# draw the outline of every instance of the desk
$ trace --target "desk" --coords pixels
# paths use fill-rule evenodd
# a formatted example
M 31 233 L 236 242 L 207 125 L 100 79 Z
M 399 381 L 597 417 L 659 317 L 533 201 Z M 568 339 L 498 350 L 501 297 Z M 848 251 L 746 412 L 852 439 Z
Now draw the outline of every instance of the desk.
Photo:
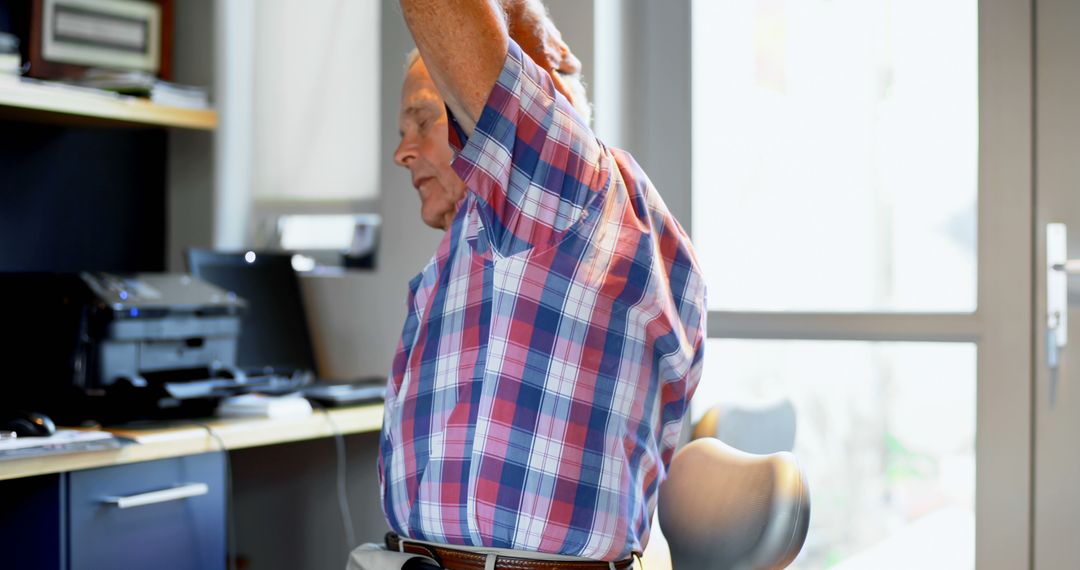
M 0 480 L 68 472 L 142 461 L 188 456 L 209 451 L 221 451 L 220 445 L 202 426 L 181 420 L 164 426 L 144 429 L 113 429 L 108 431 L 134 439 L 136 443 L 117 449 L 58 454 L 52 456 L 0 461 Z M 218 419 L 194 420 L 209 426 L 225 445 L 226 450 L 288 443 L 334 436 L 333 425 L 343 434 L 378 432 L 382 425 L 382 403 L 330 410 L 317 410 L 308 418 L 273 420 L 263 418 L 253 419 Z
M 0 552 L 15 553 L 14 567 L 66 570 L 146 567 L 146 560 L 161 560 L 157 569 L 224 568 L 226 499 L 222 448 L 230 451 L 237 552 L 254 567 L 265 569 L 342 567 L 350 546 L 344 540 L 337 500 L 334 430 L 349 436 L 348 471 L 349 500 L 353 510 L 353 523 L 361 540 L 378 540 L 385 531 L 375 466 L 383 407 L 381 403 L 322 411 L 297 419 L 209 419 L 163 423 L 138 429 L 120 428 L 109 430 L 136 441 L 119 449 L 0 461 Z M 154 491 L 180 483 L 205 483 L 204 496 L 122 511 L 101 505 L 102 498 Z M 196 421 L 213 429 L 213 438 Z
M 138 442 L 117 450 L 78 453 L 0 462 L 0 481 L 185 456 L 220 450 L 219 444 L 201 426 L 177 421 L 177 425 L 142 429 L 119 429 L 113 431 Z M 262 535 L 267 532 L 260 523 L 288 519 L 267 498 L 272 495 L 299 495 L 312 486 L 327 488 L 330 480 L 313 484 L 310 477 L 301 477 L 289 484 L 283 484 L 280 479 L 266 484 L 266 493 L 252 493 L 248 500 L 244 500 L 244 483 L 240 485 L 240 515 L 241 551 L 265 568 L 327 567 L 344 557 L 334 552 L 336 534 L 327 540 L 328 545 L 312 549 L 324 552 L 301 554 L 303 543 L 287 524 L 276 533 L 270 528 L 271 537 L 245 540 L 243 535 Z M 259 419 L 210 419 L 201 421 L 211 427 L 229 450 L 250 449 L 324 438 L 332 436 L 330 420 L 345 434 L 373 434 L 381 428 L 383 405 L 379 403 L 317 412 L 306 418 L 281 420 Z M 374 440 L 365 445 L 367 453 L 354 453 L 353 477 L 357 479 L 352 495 L 356 509 L 358 536 L 363 540 L 379 540 L 382 524 L 374 473 L 365 473 L 374 457 Z M 658 527 L 654 527 L 653 538 L 645 555 L 646 567 L 652 569 L 670 569 L 666 543 Z M 247 488 L 262 479 L 267 461 L 281 461 L 284 455 L 267 448 L 260 458 L 251 458 L 240 466 L 242 471 L 247 464 Z M 328 493 L 310 510 L 328 513 L 328 524 L 336 526 L 334 498 Z M 293 449 L 283 458 L 306 461 L 327 453 Z M 323 556 L 327 564 L 313 563 Z M 360 487 L 368 490 L 366 501 Z M 322 469 L 328 472 L 334 467 L 327 465 Z
M 0 461 L 0 480 L 11 479 L 191 455 L 221 450 L 220 444 L 202 426 L 180 420 L 164 426 L 141 429 L 120 428 L 107 430 L 136 441 L 119 449 L 54 455 L 24 459 Z M 194 420 L 211 427 L 228 450 L 232 450 L 332 437 L 334 425 L 344 435 L 379 431 L 382 423 L 383 403 L 359 406 L 319 410 L 309 417 L 294 419 L 216 419 Z

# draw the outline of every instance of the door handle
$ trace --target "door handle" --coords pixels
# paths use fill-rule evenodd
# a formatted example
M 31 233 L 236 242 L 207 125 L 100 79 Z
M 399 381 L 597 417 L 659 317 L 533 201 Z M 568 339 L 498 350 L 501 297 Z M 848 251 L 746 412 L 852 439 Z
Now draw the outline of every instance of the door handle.
M 1062 263 L 1053 264 L 1052 269 L 1059 272 L 1063 272 L 1069 275 L 1080 275 L 1080 258 L 1075 260 L 1067 260 Z
M 1067 253 L 1067 232 L 1066 225 L 1062 223 L 1052 223 L 1047 225 L 1046 232 L 1046 325 L 1047 365 L 1053 374 L 1057 370 L 1060 358 L 1060 351 L 1068 344 L 1068 276 L 1077 268 L 1077 260 L 1069 261 Z
M 124 509 L 179 500 L 205 495 L 210 491 L 208 485 L 204 483 L 189 483 L 166 489 L 122 497 L 107 497 L 102 500 L 103 503 L 113 505 L 120 509 Z

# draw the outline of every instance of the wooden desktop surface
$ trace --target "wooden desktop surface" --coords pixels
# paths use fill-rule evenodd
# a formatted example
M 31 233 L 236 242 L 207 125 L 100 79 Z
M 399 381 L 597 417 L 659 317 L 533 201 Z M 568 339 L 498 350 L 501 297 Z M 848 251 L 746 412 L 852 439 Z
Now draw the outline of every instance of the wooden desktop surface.
M 0 480 L 11 479 L 189 455 L 221 450 L 223 445 L 230 450 L 330 437 L 336 432 L 347 435 L 381 430 L 383 407 L 382 402 L 360 406 L 337 408 L 325 411 L 316 409 L 311 416 L 291 419 L 231 419 L 215 418 L 185 421 L 181 420 L 140 428 L 109 428 L 108 431 L 136 441 L 118 449 L 53 455 L 13 460 L 0 460 Z M 212 437 L 200 423 L 211 428 L 217 437 Z

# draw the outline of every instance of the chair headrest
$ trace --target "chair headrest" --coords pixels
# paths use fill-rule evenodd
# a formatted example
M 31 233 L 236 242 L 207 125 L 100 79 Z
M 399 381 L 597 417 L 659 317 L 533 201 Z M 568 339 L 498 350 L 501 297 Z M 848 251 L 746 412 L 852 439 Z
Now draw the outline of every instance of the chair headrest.
M 786 452 L 764 455 L 755 455 L 739 451 L 714 438 L 704 438 L 692 442 L 679 451 L 673 459 L 666 480 L 659 490 L 659 520 L 670 546 L 675 570 L 695 569 L 782 568 L 791 562 L 802 548 L 808 530 L 810 502 L 804 475 L 793 455 Z

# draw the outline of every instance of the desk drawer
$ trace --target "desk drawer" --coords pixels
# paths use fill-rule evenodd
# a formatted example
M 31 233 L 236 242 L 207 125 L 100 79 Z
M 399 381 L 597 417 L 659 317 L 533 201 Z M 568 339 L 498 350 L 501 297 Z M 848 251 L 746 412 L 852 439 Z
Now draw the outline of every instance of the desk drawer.
M 226 560 L 225 541 L 224 457 L 220 452 L 74 472 L 69 475 L 70 570 L 111 569 L 150 569 L 157 570 L 204 569 L 224 569 Z

